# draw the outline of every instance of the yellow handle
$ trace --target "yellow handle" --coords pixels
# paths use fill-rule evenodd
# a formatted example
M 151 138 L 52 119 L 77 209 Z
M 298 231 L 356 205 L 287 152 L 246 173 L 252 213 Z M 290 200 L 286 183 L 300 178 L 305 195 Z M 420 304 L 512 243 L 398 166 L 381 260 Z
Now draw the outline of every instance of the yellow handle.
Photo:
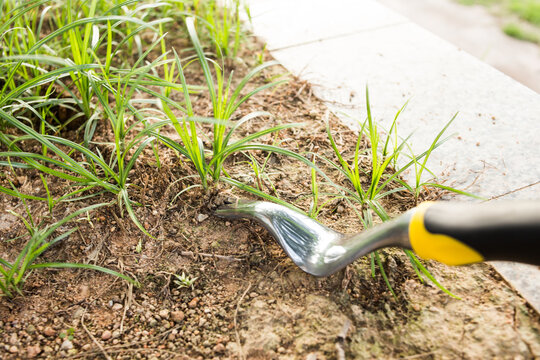
M 474 263 L 484 261 L 483 256 L 469 246 L 450 236 L 442 234 L 435 234 L 431 233 L 426 229 L 424 221 L 424 215 L 429 206 L 433 205 L 433 202 L 424 202 L 417 207 L 417 211 L 413 215 L 409 227 L 409 239 L 414 252 L 424 259 L 432 259 L 448 265 L 461 265 Z

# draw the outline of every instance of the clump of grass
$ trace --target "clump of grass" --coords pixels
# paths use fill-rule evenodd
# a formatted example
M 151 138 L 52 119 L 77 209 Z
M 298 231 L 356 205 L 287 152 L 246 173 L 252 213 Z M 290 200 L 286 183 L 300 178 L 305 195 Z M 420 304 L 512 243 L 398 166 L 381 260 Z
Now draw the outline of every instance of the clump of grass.
M 168 0 L 173 6 L 177 10 L 176 15 L 181 16 L 184 20 L 188 17 L 193 17 L 197 31 L 206 44 L 211 44 L 214 49 L 216 56 L 221 59 L 228 58 L 236 58 L 241 44 L 243 40 L 246 36 L 242 28 L 241 13 L 243 10 L 250 19 L 249 8 L 247 4 L 241 4 L 241 0 L 200 0 L 188 1 Z
M 508 23 L 503 28 L 504 33 L 508 35 L 517 39 L 534 43 L 540 43 L 540 36 L 532 32 L 527 31 L 519 25 L 515 23 Z
M 143 232 L 148 233 L 136 218 L 128 191 L 130 185 L 129 174 L 144 149 L 155 140 L 150 134 L 165 123 L 159 122 L 149 123 L 148 113 L 155 110 L 133 106 L 137 101 L 132 97 L 139 92 L 155 93 L 148 88 L 155 86 L 172 85 L 153 76 L 152 71 L 167 61 L 159 57 L 153 61 L 147 61 L 147 56 L 159 43 L 159 39 L 149 46 L 130 68 L 114 68 L 111 59 L 117 57 L 128 40 L 144 29 L 158 31 L 152 26 L 162 24 L 170 19 L 161 19 L 147 23 L 133 18 L 111 15 L 107 16 L 95 16 L 72 21 L 41 39 L 24 54 L 0 58 L 0 64 L 10 64 L 4 86 L 0 93 L 0 121 L 20 131 L 18 135 L 0 132 L 0 141 L 9 150 L 0 152 L 0 158 L 5 159 L 0 165 L 26 169 L 32 168 L 48 175 L 79 185 L 74 191 L 60 199 L 66 199 L 96 187 L 116 195 L 121 209 L 125 207 L 135 223 Z M 57 135 L 49 135 L 50 128 L 57 132 L 48 121 L 48 114 L 37 110 L 64 103 L 50 97 L 53 92 L 48 92 L 47 96 L 25 95 L 45 85 L 49 89 L 59 84 L 71 94 L 74 104 L 84 110 L 84 116 L 90 115 L 84 125 L 84 142 L 80 144 Z M 66 43 L 71 46 L 75 61 L 67 60 L 47 55 L 33 55 L 56 37 L 61 39 L 64 34 Z M 96 143 L 93 138 L 100 119 L 109 120 L 113 141 L 107 144 Z M 23 82 L 17 80 L 17 71 L 33 67 L 30 61 L 39 61 L 41 67 L 38 75 Z M 127 22 L 137 23 L 139 27 L 117 42 L 113 41 L 115 28 Z M 41 145 L 41 153 L 26 152 L 21 145 L 30 139 Z M 99 35 L 98 22 L 107 24 L 104 35 Z M 76 89 L 72 90 L 61 80 L 70 78 Z M 90 15 L 94 15 L 97 4 L 95 0 L 91 4 Z M 78 38 L 78 26 L 83 28 L 85 36 Z M 102 42 L 105 49 L 101 57 L 97 52 Z M 41 125 L 35 130 L 34 119 Z M 106 151 L 106 147 L 112 147 L 112 151 Z M 31 11 L 24 7 L 23 11 Z M 134 122 L 127 122 L 133 118 Z
M 101 72 L 109 78 L 113 70 L 112 63 L 124 49 L 124 45 L 132 40 L 141 32 L 146 30 L 157 31 L 155 26 L 172 20 L 167 17 L 148 22 L 134 16 L 140 12 L 136 7 L 128 16 L 112 14 L 132 4 L 129 0 L 111 6 L 104 14 L 98 15 L 96 11 L 99 7 L 103 7 L 104 0 L 92 0 L 89 5 L 78 8 L 71 1 L 50 11 L 52 5 L 40 10 L 40 6 L 52 2 L 45 0 L 34 0 L 15 7 L 4 15 L 5 22 L 0 29 L 4 31 L 0 39 L 0 48 L 9 50 L 3 52 L 0 61 L 0 107 L 4 110 L 13 103 L 17 105 L 14 109 L 21 109 L 20 101 L 24 99 L 25 110 L 37 109 L 48 109 L 53 105 L 68 105 L 78 107 L 82 113 L 76 116 L 89 120 L 94 114 L 96 94 L 90 83 L 87 71 Z M 55 117 L 49 112 L 41 112 L 40 123 L 46 123 L 45 128 L 54 128 L 46 121 L 48 117 Z M 69 95 L 69 101 L 50 98 L 57 91 L 62 91 L 62 95 Z M 120 31 L 127 24 L 133 24 L 137 28 L 125 34 Z M 44 19 L 49 18 L 50 29 L 46 34 L 42 33 Z M 81 9 L 81 13 L 74 13 L 76 8 Z M 140 8 L 146 9 L 152 6 L 145 5 Z M 25 29 L 23 34 L 16 29 Z M 10 26 L 16 30 L 11 32 Z
M 221 57 L 230 57 L 235 58 L 238 53 L 241 37 L 240 0 L 229 0 L 225 2 L 224 6 L 219 6 L 216 0 L 206 1 L 206 11 L 204 18 L 206 22 L 206 26 L 211 38 L 215 45 L 216 54 Z
M 532 24 L 540 26 L 540 0 L 511 0 L 509 5 L 509 9 L 514 13 L 524 20 Z
M 182 140 L 182 144 L 178 144 L 160 134 L 160 139 L 186 156 L 195 167 L 201 181 L 202 187 L 207 189 L 209 176 L 215 183 L 219 181 L 224 171 L 223 166 L 227 157 L 236 152 L 255 149 L 282 152 L 286 151 L 275 146 L 259 144 L 252 144 L 251 142 L 266 135 L 289 127 L 298 126 L 298 124 L 290 124 L 278 125 L 246 136 L 237 141 L 233 141 L 233 135 L 238 128 L 247 122 L 258 117 L 271 115 L 269 113 L 257 111 L 245 115 L 239 120 L 233 121 L 236 112 L 239 107 L 257 93 L 286 82 L 285 80 L 268 83 L 249 91 L 245 95 L 241 94 L 251 80 L 258 75 L 265 69 L 277 63 L 271 62 L 258 66 L 249 72 L 239 83 L 235 88 L 233 84 L 233 73 L 226 79 L 222 68 L 216 62 L 210 61 L 206 58 L 195 28 L 193 18 L 186 18 L 186 24 L 191 40 L 196 52 L 198 61 L 202 68 L 206 86 L 212 105 L 212 118 L 205 119 L 195 114 L 190 97 L 190 89 L 185 79 L 184 68 L 180 59 L 175 52 L 176 76 L 173 69 L 166 71 L 166 77 L 170 80 L 177 76 L 182 86 L 181 91 L 184 97 L 185 108 L 180 109 L 185 113 L 179 118 L 171 109 L 167 101 L 162 101 L 162 107 Z M 207 157 L 208 152 L 204 147 L 197 126 L 198 121 L 204 121 L 213 124 L 213 134 L 211 155 Z M 165 97 L 170 95 L 172 89 L 165 88 Z M 213 64 L 213 72 L 209 64 Z
M 21 215 L 14 212 L 10 211 L 13 215 L 19 217 L 26 227 L 28 240 L 14 261 L 10 261 L 6 259 L 0 258 L 0 290 L 3 296 L 12 297 L 18 294 L 22 294 L 22 287 L 25 281 L 34 269 L 45 268 L 67 268 L 91 270 L 97 270 L 118 277 L 139 287 L 139 283 L 127 276 L 115 271 L 95 265 L 63 262 L 38 262 L 38 258 L 46 251 L 50 248 L 75 232 L 78 228 L 73 228 L 53 238 L 53 234 L 61 227 L 76 217 L 83 214 L 88 213 L 107 204 L 99 204 L 86 207 L 73 212 L 63 219 L 53 224 L 47 225 L 35 222 L 25 201 L 27 217 L 26 218 Z
M 33 168 L 51 176 L 71 182 L 81 186 L 70 195 L 75 195 L 97 187 L 118 196 L 118 202 L 121 208 L 125 207 L 132 219 L 140 229 L 149 235 L 137 219 L 132 208 L 132 202 L 128 196 L 129 174 L 142 152 L 155 139 L 149 134 L 164 123 L 147 124 L 143 110 L 134 109 L 132 97 L 136 90 L 146 90 L 143 84 L 147 74 L 154 67 L 162 65 L 159 59 L 140 68 L 137 62 L 133 68 L 110 76 L 91 71 L 87 73 L 89 85 L 95 89 L 95 94 L 102 109 L 99 113 L 109 119 L 114 138 L 112 143 L 105 145 L 112 145 L 113 151 L 108 155 L 97 147 L 94 152 L 90 148 L 100 144 L 92 142 L 98 117 L 94 116 L 86 123 L 83 145 L 59 136 L 49 135 L 36 131 L 16 117 L 0 109 L 0 118 L 6 123 L 22 132 L 22 136 L 14 136 L 0 133 L 0 140 L 10 151 L 0 152 L 0 158 L 9 159 L 0 165 L 22 168 Z M 42 146 L 41 154 L 24 151 L 18 144 L 26 140 L 34 140 Z M 67 76 L 73 67 L 61 68 L 61 73 Z M 116 100 L 113 107 L 109 102 L 110 94 Z M 133 116 L 136 120 L 132 125 L 125 122 Z M 99 64 L 90 67 L 94 68 L 104 66 Z M 147 53 L 139 60 L 142 62 Z M 74 68 L 86 67 L 79 65 Z M 12 161 L 17 158 L 22 161 Z
M 178 289 L 186 288 L 190 288 L 193 290 L 195 282 L 198 278 L 196 277 L 191 277 L 183 272 L 182 271 L 182 275 L 174 274 L 175 279 L 173 281 L 175 285 Z
M 441 137 L 455 118 L 455 115 L 436 136 L 429 148 L 420 154 L 405 155 L 405 150 L 410 149 L 408 142 L 410 135 L 404 139 L 400 139 L 397 134 L 397 121 L 399 116 L 404 109 L 405 105 L 398 111 L 386 136 L 381 133 L 372 116 L 369 98 L 369 92 L 366 87 L 366 104 L 367 118 L 361 125 L 355 146 L 353 160 L 346 160 L 333 138 L 327 119 L 327 135 L 335 155 L 337 162 L 319 155 L 314 154 L 340 173 L 350 186 L 340 186 L 332 181 L 324 184 L 333 186 L 342 195 L 330 195 L 334 199 L 339 197 L 346 200 L 354 210 L 366 229 L 374 226 L 374 215 L 383 221 L 387 221 L 391 218 L 382 205 L 380 201 L 396 192 L 407 191 L 413 194 L 417 201 L 421 191 L 427 187 L 436 187 L 462 194 L 471 195 L 462 191 L 432 182 L 422 181 L 424 171 L 429 172 L 427 161 L 434 150 L 445 142 L 448 138 Z M 435 279 L 410 250 L 404 250 L 410 260 L 414 270 L 423 282 L 422 273 L 449 295 L 454 296 Z M 379 250 L 370 254 L 372 274 L 375 278 L 377 268 L 390 291 L 396 296 L 385 271 Z M 322 207 L 318 202 L 319 197 L 315 174 L 312 170 L 312 204 L 310 210 L 311 216 L 316 216 Z M 399 177 L 403 172 L 411 167 L 415 169 L 416 186 L 410 186 Z M 402 166 L 398 168 L 399 160 L 403 155 L 411 159 Z M 369 141 L 369 146 L 363 150 L 362 146 L 364 135 Z
M 506 34 L 518 39 L 535 43 L 540 43 L 540 0 L 456 0 L 460 3 L 466 5 L 482 5 L 488 8 L 497 16 L 503 18 L 505 24 L 502 29 Z
M 202 68 L 213 111 L 211 118 L 197 117 L 189 95 L 202 87 L 187 85 L 182 62 L 176 52 L 170 61 L 165 50 L 154 60 L 147 59 L 153 50 L 164 41 L 163 25 L 172 19 L 157 16 L 163 3 L 138 3 L 132 0 L 113 3 L 105 0 L 72 1 L 62 4 L 50 0 L 12 1 L 0 1 L 0 103 L 0 124 L 13 129 L 0 132 L 0 165 L 7 169 L 38 170 L 47 196 L 22 195 L 17 189 L 0 187 L 1 192 L 26 200 L 46 201 L 50 212 L 58 202 L 92 196 L 106 192 L 114 194 L 121 211 L 126 210 L 136 225 L 150 236 L 137 219 L 133 207 L 139 205 L 130 198 L 129 189 L 132 184 L 128 176 L 146 147 L 153 146 L 159 167 L 156 138 L 174 148 L 194 163 L 204 187 L 208 188 L 208 181 L 217 182 L 226 171 L 222 168 L 226 158 L 233 153 L 254 150 L 288 153 L 277 146 L 251 143 L 256 139 L 296 124 L 278 125 L 235 140 L 233 134 L 245 123 L 257 117 L 270 116 L 264 112 L 253 112 L 240 118 L 236 113 L 238 108 L 255 94 L 285 82 L 269 82 L 253 90 L 247 88 L 251 81 L 275 62 L 263 64 L 250 71 L 235 87 L 233 74 L 225 74 L 224 67 L 207 58 L 197 35 L 193 18 L 186 19 L 188 33 L 196 51 L 196 60 Z M 0 258 L 0 288 L 7 297 L 19 293 L 24 280 L 33 269 L 44 267 L 70 267 L 99 270 L 133 281 L 123 275 L 100 267 L 83 264 L 35 262 L 42 252 L 71 234 L 73 230 L 49 240 L 53 233 L 70 220 L 101 205 L 95 205 L 75 212 L 54 225 L 35 224 L 28 211 L 28 219 L 22 218 L 28 230 L 29 241 L 15 261 Z M 220 57 L 236 57 L 241 39 L 240 2 L 235 0 L 230 7 L 218 7 L 217 2 L 205 2 L 198 24 L 207 30 Z M 79 117 L 83 122 L 77 133 L 82 133 L 82 141 L 63 138 L 62 129 Z M 205 149 L 201 137 L 207 136 L 196 127 L 201 120 L 213 124 L 212 149 Z M 50 179 L 63 180 L 73 186 L 71 191 L 56 197 L 49 190 Z M 171 122 L 182 138 L 182 145 L 160 135 L 159 129 Z M 160 36 L 143 50 L 140 33 L 151 31 Z M 97 126 L 106 126 L 111 136 L 106 143 L 95 140 Z M 56 108 L 65 108 L 76 113 L 66 121 L 56 117 Z M 184 96 L 184 102 L 180 104 L 168 98 L 172 91 L 180 91 Z M 156 117 L 156 105 L 161 105 L 169 120 L 165 121 Z M 265 165 L 254 161 L 253 166 L 263 174 Z M 158 69 L 165 69 L 165 78 L 160 78 Z M 147 93 L 146 99 L 137 99 L 139 93 Z M 135 47 L 138 56 L 133 57 Z

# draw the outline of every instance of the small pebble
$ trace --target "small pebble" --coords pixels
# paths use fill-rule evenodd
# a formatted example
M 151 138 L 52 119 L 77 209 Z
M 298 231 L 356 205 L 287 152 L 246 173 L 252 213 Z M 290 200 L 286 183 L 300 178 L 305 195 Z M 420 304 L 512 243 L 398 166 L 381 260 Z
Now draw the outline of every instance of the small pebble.
M 79 294 L 82 299 L 87 299 L 89 295 L 89 287 L 86 285 L 82 285 L 80 289 L 80 293 Z
M 190 301 L 188 305 L 190 308 L 194 308 L 197 307 L 199 300 L 199 299 L 200 298 L 196 297 L 194 298 Z
M 26 331 L 28 334 L 32 334 L 35 333 L 36 329 L 34 325 L 33 324 L 29 324 L 26 329 Z
M 123 305 L 119 303 L 115 303 L 112 307 L 112 308 L 114 311 L 118 311 L 122 309 L 123 307 Z
M 85 310 L 81 307 L 80 307 L 74 311 L 73 316 L 74 319 L 81 319 L 84 314 Z
M 18 351 L 18 350 L 17 346 L 13 345 L 14 346 L 9 347 L 9 352 L 12 353 L 17 353 Z
M 73 349 L 74 345 L 73 344 L 69 339 L 65 339 L 62 343 L 60 348 L 62 349 L 60 350 L 68 350 Z
M 198 214 L 197 219 L 198 222 L 202 222 L 208 218 L 209 216 L 205 214 Z
M 225 346 L 221 343 L 219 343 L 214 346 L 213 351 L 217 353 L 221 353 L 225 351 Z
M 106 341 L 110 339 L 112 336 L 112 332 L 108 330 L 104 330 L 106 331 L 103 331 L 102 336 L 101 335 L 102 340 Z
M 169 310 L 165 309 L 164 309 L 160 311 L 159 311 L 158 315 L 163 319 L 168 319 L 169 317 Z
M 183 311 L 174 311 L 170 313 L 171 317 L 171 318 L 173 321 L 178 323 L 183 321 L 185 317 L 185 315 Z
M 28 346 L 27 349 L 27 357 L 30 358 L 35 358 L 42 351 L 39 345 L 34 345 L 32 346 Z
M 58 333 L 52 327 L 48 326 L 43 330 L 43 334 L 49 337 L 55 336 Z

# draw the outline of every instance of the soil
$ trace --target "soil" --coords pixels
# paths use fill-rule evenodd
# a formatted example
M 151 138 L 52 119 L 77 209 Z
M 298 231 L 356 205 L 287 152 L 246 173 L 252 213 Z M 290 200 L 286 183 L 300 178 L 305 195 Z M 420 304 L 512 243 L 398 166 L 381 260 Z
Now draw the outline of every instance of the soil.
M 513 289 L 504 282 L 488 263 L 452 269 L 432 261 L 425 264 L 439 281 L 461 299 L 450 297 L 429 281 L 420 281 L 404 253 L 396 249 L 382 251 L 383 263 L 398 297 L 392 296 L 380 275 L 372 276 L 368 257 L 360 259 L 342 271 L 327 278 L 316 278 L 299 271 L 264 229 L 247 221 L 226 221 L 213 216 L 213 210 L 227 198 L 250 196 L 219 183 L 206 192 L 197 186 L 177 196 L 179 192 L 197 183 L 193 169 L 168 148 L 160 147 L 160 168 L 150 150 L 138 161 L 131 177 L 130 197 L 144 206 L 136 208 L 137 217 L 154 238 L 146 237 L 116 205 L 102 208 L 60 229 L 59 234 L 77 225 L 79 230 L 45 253 L 43 261 L 64 261 L 96 264 L 120 271 L 139 280 L 143 287 L 135 288 L 119 279 L 98 272 L 74 270 L 41 270 L 31 273 L 23 287 L 24 295 L 12 299 L 0 298 L 0 358 L 139 359 L 330 359 L 356 358 L 463 359 L 496 358 L 528 359 L 540 356 L 540 318 Z M 332 158 L 324 127 L 325 106 L 312 96 L 309 84 L 291 78 L 288 84 L 257 95 L 241 108 L 240 115 L 256 109 L 270 111 L 276 118 L 257 120 L 246 125 L 239 136 L 279 123 L 304 122 L 305 126 L 286 130 L 262 140 L 268 144 L 276 143 L 301 153 L 311 150 Z M 287 158 L 271 154 L 267 176 L 260 179 L 263 189 L 306 210 L 309 206 L 309 169 Z M 24 227 L 16 217 L 4 211 L 0 215 L 0 257 L 12 259 L 24 244 Z M 333 201 L 320 213 L 319 220 L 330 227 L 349 233 L 362 230 L 361 223 L 347 204 Z M 115 200 L 113 195 L 103 194 L 84 201 L 59 203 L 50 215 L 44 203 L 28 201 L 31 214 L 49 224 L 88 204 Z M 255 187 L 258 182 L 244 155 L 238 154 L 228 160 L 226 167 L 230 175 Z M 27 194 L 45 195 L 38 173 L 18 171 L 9 176 Z M 330 116 L 331 127 L 339 147 L 352 148 L 357 135 Z M 409 194 L 397 192 L 384 203 L 390 213 L 397 214 L 413 206 L 415 201 Z M 253 55 L 261 51 L 261 45 L 253 42 L 243 56 L 247 63 L 234 63 L 237 79 L 254 65 Z M 24 214 L 24 205 L 16 199 L 1 195 L 2 208 Z M 55 196 L 64 195 L 69 184 L 50 178 L 50 188 Z M 183 274 L 196 279 L 192 287 L 178 287 L 172 275 Z M 257 80 L 260 84 L 286 69 L 276 67 Z M 209 109 L 208 99 L 202 95 L 195 100 L 199 108 Z M 104 121 L 98 131 L 105 140 L 111 135 Z M 201 73 L 188 73 L 190 82 L 201 81 Z M 253 152 L 261 164 L 268 154 Z M 425 192 L 422 199 L 438 197 L 436 192 Z M 326 169 L 339 182 L 338 175 Z

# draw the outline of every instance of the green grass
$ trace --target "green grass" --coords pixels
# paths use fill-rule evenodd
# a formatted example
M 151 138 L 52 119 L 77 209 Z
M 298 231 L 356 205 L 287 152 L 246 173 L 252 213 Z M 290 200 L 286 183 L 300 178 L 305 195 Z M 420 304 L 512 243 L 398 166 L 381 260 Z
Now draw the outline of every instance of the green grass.
M 9 211 L 14 215 L 20 218 L 26 227 L 28 239 L 22 250 L 13 262 L 6 259 L 0 258 L 0 290 L 4 296 L 12 297 L 18 294 L 22 294 L 22 285 L 34 269 L 47 268 L 67 268 L 91 270 L 97 270 L 123 279 L 139 287 L 138 282 L 118 272 L 109 269 L 94 265 L 63 262 L 38 262 L 37 259 L 52 246 L 73 234 L 78 228 L 73 228 L 53 237 L 53 234 L 61 227 L 73 219 L 78 216 L 92 211 L 104 205 L 105 204 L 99 204 L 86 207 L 73 212 L 63 219 L 53 224 L 47 225 L 35 222 L 25 202 L 26 211 L 27 215 L 26 218 L 19 214 Z
M 431 181 L 422 181 L 424 172 L 432 174 L 427 167 L 427 163 L 433 151 L 451 137 L 442 137 L 456 117 L 455 115 L 436 136 L 428 149 L 419 154 L 407 153 L 411 148 L 408 143 L 410 135 L 403 140 L 398 136 L 397 125 L 398 118 L 405 108 L 406 104 L 397 112 L 389 130 L 385 135 L 381 132 L 372 115 L 368 90 L 366 87 L 366 120 L 361 123 L 352 159 L 346 159 L 334 140 L 327 120 L 327 135 L 333 149 L 336 161 L 316 154 L 312 154 L 328 164 L 332 168 L 338 171 L 349 186 L 343 186 L 331 181 L 325 184 L 333 187 L 338 191 L 334 194 L 329 194 L 331 199 L 341 198 L 346 200 L 354 210 L 366 229 L 374 226 L 374 215 L 383 221 L 391 220 L 381 201 L 397 192 L 410 192 L 418 202 L 422 190 L 431 187 L 435 187 L 465 195 L 474 196 L 474 195 Z M 435 279 L 410 250 L 404 250 L 408 257 L 414 270 L 422 281 L 421 273 L 432 281 L 442 290 L 450 295 L 454 296 Z M 378 268 L 384 281 L 392 294 L 396 296 L 385 271 L 379 251 L 375 251 L 370 255 L 372 274 L 375 277 Z M 325 204 L 318 204 L 319 195 L 315 172 L 311 170 L 312 180 L 312 201 L 309 214 L 314 218 Z M 410 185 L 399 178 L 403 172 L 412 167 L 415 171 L 415 185 Z M 369 141 L 369 147 L 362 149 L 364 135 Z M 400 166 L 401 158 L 405 159 L 404 165 Z M 360 164 L 370 163 L 367 168 Z
M 185 19 L 191 16 L 194 20 L 194 25 L 197 32 L 205 44 L 209 44 L 214 50 L 215 55 L 220 59 L 229 58 L 236 58 L 241 45 L 246 37 L 240 18 L 242 11 L 250 17 L 249 7 L 240 0 L 226 0 L 222 1 L 214 0 L 194 0 L 190 1 L 170 0 L 166 1 L 172 5 L 170 13 Z
M 87 78 L 88 83 L 94 90 L 94 95 L 100 110 L 86 122 L 84 133 L 84 142 L 80 144 L 56 135 L 48 135 L 35 130 L 14 114 L 0 109 L 0 118 L 7 124 L 19 130 L 24 135 L 16 136 L 0 133 L 0 140 L 10 151 L 0 152 L 0 158 L 7 159 L 0 164 L 9 167 L 32 168 L 52 176 L 75 183 L 80 186 L 72 195 L 78 194 L 96 187 L 116 195 L 121 208 L 125 207 L 133 220 L 140 229 L 149 235 L 134 215 L 133 206 L 128 194 L 129 182 L 129 174 L 142 152 L 154 139 L 149 133 L 166 123 L 160 122 L 148 125 L 144 110 L 134 109 L 132 96 L 137 91 L 150 91 L 144 86 L 147 82 L 160 84 L 148 76 L 151 69 L 163 65 L 160 58 L 143 66 L 139 66 L 148 54 L 149 49 L 132 68 L 108 74 L 104 72 L 104 64 L 66 66 L 57 72 L 64 75 L 71 73 L 73 69 L 81 69 L 90 70 L 81 74 Z M 115 140 L 109 144 L 114 150 L 107 156 L 104 152 L 90 150 L 95 146 L 93 139 L 98 119 L 109 119 L 111 131 Z M 27 140 L 33 140 L 41 144 L 42 150 L 40 154 L 23 151 L 18 144 Z M 43 76 L 23 84 L 19 87 L 31 87 L 34 82 L 51 81 L 55 78 L 53 71 Z M 127 124 L 125 120 L 131 117 L 138 119 L 132 124 Z M 7 94 L 14 97 L 23 91 L 16 87 L 15 95 Z M 111 95 L 114 99 L 114 107 L 108 102 Z M 19 162 L 13 161 L 18 158 Z
M 249 149 L 263 149 L 262 145 L 250 144 L 250 142 L 269 134 L 291 127 L 298 126 L 298 124 L 279 125 L 248 135 L 237 141 L 233 141 L 233 135 L 243 124 L 258 117 L 271 115 L 269 113 L 257 111 L 245 115 L 237 121 L 233 121 L 236 110 L 245 102 L 258 93 L 284 83 L 286 81 L 271 82 L 242 94 L 244 89 L 254 77 L 258 76 L 264 69 L 277 64 L 276 62 L 265 63 L 253 69 L 234 87 L 233 82 L 233 73 L 226 79 L 222 69 L 216 62 L 207 60 L 198 37 L 193 18 L 187 18 L 186 22 L 189 35 L 196 52 L 198 61 L 203 71 L 206 86 L 212 105 L 212 118 L 206 121 L 213 124 L 213 138 L 211 154 L 208 158 L 198 131 L 196 122 L 203 120 L 195 114 L 190 97 L 190 92 L 184 76 L 184 68 L 180 59 L 175 52 L 177 77 L 182 85 L 182 92 L 185 105 L 184 114 L 179 121 L 166 102 L 162 102 L 162 107 L 182 140 L 181 146 L 162 136 L 160 138 L 174 148 L 185 155 L 194 165 L 199 175 L 203 188 L 208 189 L 208 176 L 217 183 L 224 171 L 223 166 L 227 157 L 236 152 L 240 152 Z M 172 80 L 175 75 L 174 70 L 166 70 L 167 77 Z M 165 88 L 165 96 L 170 96 L 171 89 Z M 282 152 L 280 148 L 273 146 L 273 151 Z
M 540 43 L 540 35 L 535 34 L 537 33 L 530 32 L 524 29 L 520 25 L 513 23 L 508 23 L 503 28 L 504 33 L 508 35 L 517 39 L 534 43 Z
M 504 24 L 502 30 L 508 35 L 518 39 L 535 43 L 540 43 L 540 0 L 456 0 L 460 3 L 466 5 L 481 5 L 485 6 L 493 12 L 497 16 L 502 18 Z
M 540 0 L 511 0 L 509 6 L 510 11 L 518 16 L 522 19 L 530 23 L 535 25 L 540 26 Z

